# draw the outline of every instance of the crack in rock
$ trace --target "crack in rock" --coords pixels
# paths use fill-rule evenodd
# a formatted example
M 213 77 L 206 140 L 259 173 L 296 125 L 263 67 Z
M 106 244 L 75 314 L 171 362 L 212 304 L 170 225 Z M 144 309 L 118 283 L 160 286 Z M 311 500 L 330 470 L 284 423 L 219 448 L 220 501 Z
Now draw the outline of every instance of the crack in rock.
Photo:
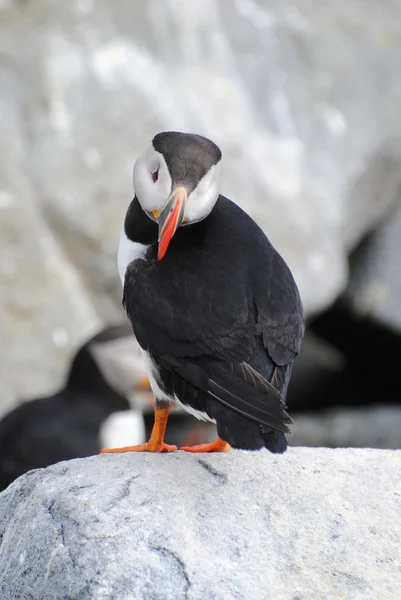
M 183 561 L 175 552 L 169 549 L 162 546 L 151 546 L 150 550 L 159 554 L 167 561 L 176 565 L 178 573 L 182 576 L 184 585 L 184 600 L 188 600 L 188 593 L 191 583 L 188 575 L 186 571 L 185 563 Z M 171 571 L 172 569 L 171 564 L 168 570 Z
M 227 483 L 227 476 L 224 474 L 219 472 L 208 463 L 206 461 L 199 459 L 198 462 L 205 470 L 216 478 L 219 482 L 221 484 Z
M 130 490 L 132 482 L 140 476 L 139 474 L 131 477 L 124 482 L 121 487 L 117 494 L 112 499 L 109 508 L 103 512 L 107 513 L 114 508 L 130 495 Z
M 82 569 L 72 554 L 71 550 L 66 540 L 65 533 L 65 524 L 55 517 L 53 508 L 55 503 L 54 499 L 47 507 L 47 511 L 55 525 L 58 531 L 61 543 L 66 550 L 74 568 Z M 65 513 L 62 518 L 67 520 L 76 526 L 79 524 Z

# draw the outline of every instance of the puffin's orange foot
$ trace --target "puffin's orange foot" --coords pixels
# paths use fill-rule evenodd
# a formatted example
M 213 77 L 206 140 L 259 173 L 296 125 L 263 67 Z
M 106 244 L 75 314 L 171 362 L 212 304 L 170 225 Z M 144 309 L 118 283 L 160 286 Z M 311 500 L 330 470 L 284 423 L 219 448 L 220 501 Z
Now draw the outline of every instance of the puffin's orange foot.
M 228 452 L 232 447 L 226 442 L 219 438 L 217 438 L 214 442 L 192 446 L 186 446 L 180 447 L 180 450 L 187 452 L 198 453 L 225 452 Z
M 101 450 L 100 453 L 114 453 L 137 452 L 145 452 L 164 453 L 168 452 L 177 451 L 178 447 L 174 445 L 170 445 L 163 442 L 160 444 L 152 444 L 149 442 L 133 446 L 127 446 L 119 448 L 106 448 Z
M 143 444 L 118 448 L 106 448 L 100 451 L 100 453 L 114 453 L 137 452 L 147 452 L 164 453 L 178 450 L 177 446 L 173 445 L 169 445 L 164 442 L 164 437 L 168 416 L 169 408 L 161 408 L 155 407 L 154 423 L 151 435 L 149 441 Z

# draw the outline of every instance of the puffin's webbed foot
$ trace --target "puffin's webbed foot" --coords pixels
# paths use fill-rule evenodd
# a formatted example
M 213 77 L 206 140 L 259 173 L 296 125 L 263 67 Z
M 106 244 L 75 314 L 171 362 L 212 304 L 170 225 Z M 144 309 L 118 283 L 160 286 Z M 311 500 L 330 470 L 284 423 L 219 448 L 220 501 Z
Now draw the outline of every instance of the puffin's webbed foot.
M 154 412 L 154 423 L 151 435 L 149 441 L 143 444 L 118 448 L 106 448 L 101 450 L 100 453 L 113 453 L 136 452 L 147 452 L 164 453 L 178 450 L 177 446 L 173 445 L 169 445 L 164 442 L 164 436 L 168 418 L 169 408 L 159 408 L 155 407 Z
M 220 438 L 218 438 L 212 443 L 201 444 L 193 446 L 186 446 L 180 447 L 180 450 L 187 452 L 198 453 L 224 452 L 228 452 L 231 448 L 229 444 Z
M 101 450 L 100 453 L 114 453 L 137 452 L 148 452 L 163 453 L 170 452 L 178 450 L 178 447 L 174 445 L 170 445 L 163 442 L 159 445 L 152 445 L 150 439 L 149 442 L 132 446 L 127 446 L 119 448 L 106 448 Z

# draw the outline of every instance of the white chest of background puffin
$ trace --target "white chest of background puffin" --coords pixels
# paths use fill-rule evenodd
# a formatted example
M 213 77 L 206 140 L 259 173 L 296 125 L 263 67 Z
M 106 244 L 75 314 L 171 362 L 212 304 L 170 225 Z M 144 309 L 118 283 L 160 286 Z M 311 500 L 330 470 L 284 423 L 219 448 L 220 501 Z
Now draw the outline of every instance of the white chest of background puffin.
M 190 412 L 216 422 L 219 437 L 214 443 L 180 449 L 192 452 L 228 451 L 231 447 L 250 450 L 265 448 L 273 452 L 285 452 L 287 425 L 292 422 L 286 411 L 285 397 L 293 362 L 299 350 L 304 327 L 302 306 L 297 287 L 287 265 L 258 226 L 242 209 L 219 193 L 221 166 L 221 150 L 211 141 L 198 135 L 164 131 L 155 136 L 147 152 L 137 160 L 134 169 L 135 196 L 126 213 L 118 255 L 119 272 L 123 283 L 123 303 L 142 351 L 155 399 L 155 421 L 150 439 L 146 444 L 102 450 L 106 452 L 142 451 L 167 452 L 178 448 L 163 442 L 170 405 L 178 401 Z

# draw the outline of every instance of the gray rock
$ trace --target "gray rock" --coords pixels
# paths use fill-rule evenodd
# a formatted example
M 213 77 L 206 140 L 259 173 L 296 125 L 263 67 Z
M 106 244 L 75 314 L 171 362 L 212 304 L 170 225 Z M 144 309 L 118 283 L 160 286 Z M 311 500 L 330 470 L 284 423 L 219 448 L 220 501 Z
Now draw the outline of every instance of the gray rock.
M 397 449 L 401 448 L 401 407 L 381 405 L 346 409 L 342 407 L 337 409 L 299 414 L 294 416 L 295 423 L 291 427 L 292 433 L 288 437 L 288 443 L 292 446 L 310 446 L 370 448 Z
M 6 248 L 0 257 L 0 338 L 0 378 L 2 382 L 0 394 L 0 415 L 14 405 L 16 398 L 31 398 L 43 392 L 50 393 L 62 384 L 68 363 L 77 347 L 102 328 L 102 322 L 74 264 L 68 261 L 52 231 L 48 227 L 35 206 L 34 201 L 27 190 L 16 189 L 8 199 L 9 205 L 0 210 L 0 237 Z
M 401 313 L 400 309 L 401 299 L 401 201 L 399 201 L 398 206 L 358 251 L 353 261 L 350 281 L 345 294 L 345 301 L 355 315 L 359 318 L 369 318 L 401 334 Z
M 401 88 L 399 81 L 401 14 L 397 0 L 376 5 L 353 1 L 345 11 L 339 3 L 321 3 L 318 8 L 308 0 L 294 2 L 239 0 L 235 2 L 197 1 L 134 2 L 127 0 L 106 1 L 78 0 L 63 3 L 37 0 L 21 3 L 0 1 L 0 73 L 2 126 L 0 176 L 0 220 L 4 233 L 0 263 L 0 311 L 4 316 L 1 404 L 48 392 L 60 383 L 71 351 L 91 332 L 97 319 L 102 323 L 121 318 L 121 292 L 114 263 L 121 221 L 132 195 L 131 176 L 133 160 L 156 132 L 167 128 L 197 131 L 211 137 L 221 145 L 225 158 L 223 190 L 254 216 L 292 267 L 309 315 L 327 306 L 347 283 L 347 254 L 367 230 L 373 227 L 398 197 L 401 175 L 400 118 Z
M 121 600 L 235 600 L 308 600 L 312 599 L 398 600 L 401 583 L 400 551 L 401 541 L 401 452 L 365 450 L 290 449 L 286 455 L 275 456 L 267 452 L 253 453 L 234 451 L 228 454 L 196 456 L 187 454 L 102 456 L 63 463 L 47 469 L 32 472 L 21 478 L 0 495 L 0 588 L 2 600 L 116 599 Z

